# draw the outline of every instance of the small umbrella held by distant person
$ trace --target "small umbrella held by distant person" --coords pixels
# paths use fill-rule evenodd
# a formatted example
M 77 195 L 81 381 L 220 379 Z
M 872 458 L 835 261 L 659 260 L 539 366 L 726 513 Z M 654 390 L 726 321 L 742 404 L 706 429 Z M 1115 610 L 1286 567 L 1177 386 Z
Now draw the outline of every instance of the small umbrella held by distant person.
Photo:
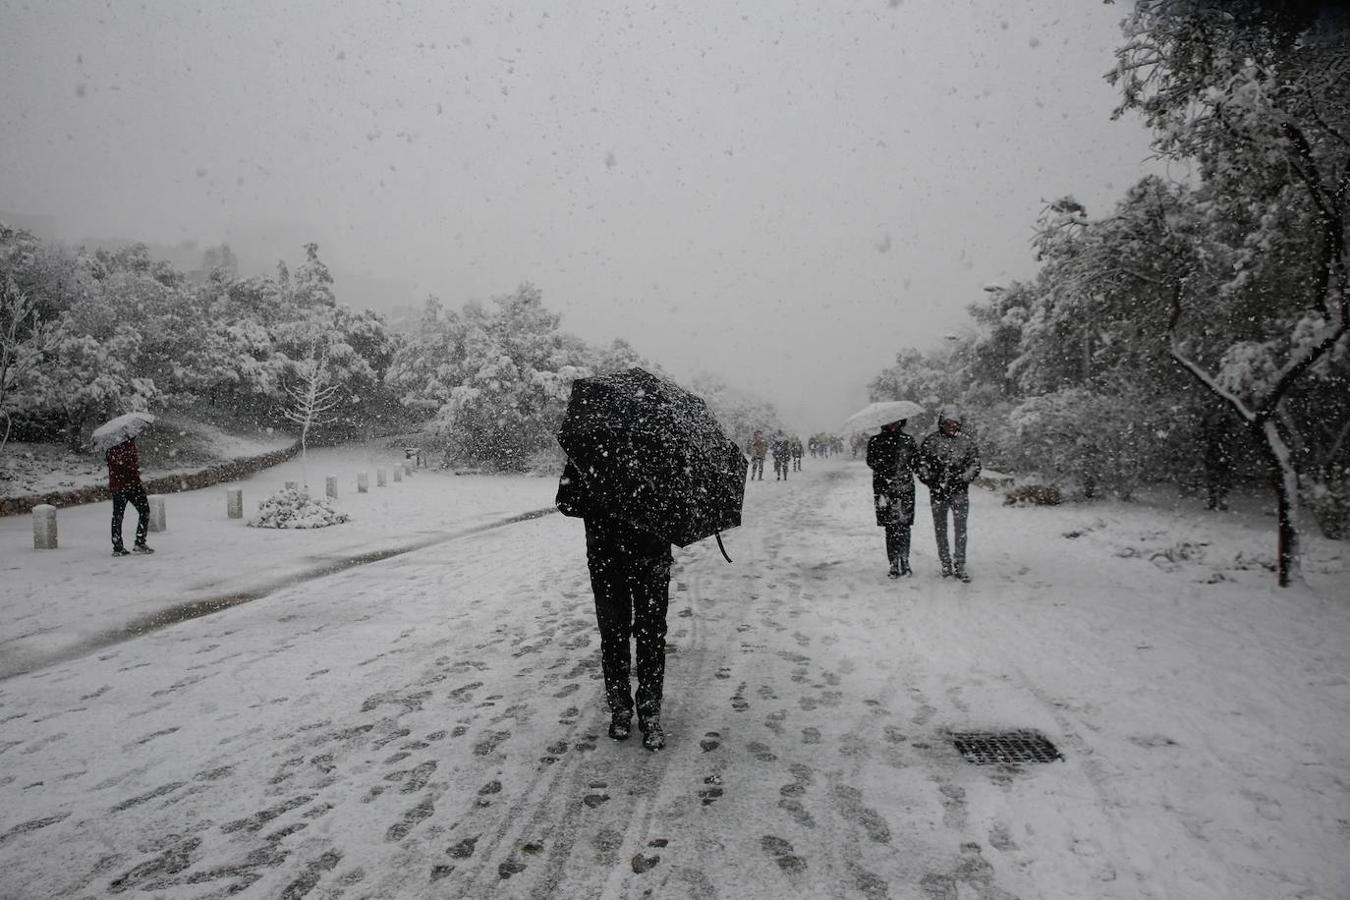
M 721 547 L 720 531 L 740 525 L 747 462 L 738 445 L 726 435 L 702 398 L 667 380 L 637 367 L 622 372 L 576 380 L 557 439 L 598 505 L 611 514 L 682 547 L 715 534 Z
M 114 418 L 95 429 L 92 433 L 92 441 L 95 448 L 102 452 L 139 434 L 155 421 L 155 417 L 149 413 L 139 412 L 131 412 Z
M 853 414 L 844 422 L 841 430 L 847 433 L 877 432 L 882 426 L 896 421 L 905 420 L 925 413 L 925 408 L 907 399 L 875 402 Z

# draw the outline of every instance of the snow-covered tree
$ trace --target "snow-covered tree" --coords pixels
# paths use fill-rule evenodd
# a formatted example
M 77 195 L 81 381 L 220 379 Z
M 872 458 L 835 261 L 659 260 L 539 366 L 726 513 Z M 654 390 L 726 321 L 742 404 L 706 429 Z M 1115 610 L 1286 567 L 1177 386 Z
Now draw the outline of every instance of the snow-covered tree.
M 435 406 L 435 425 L 452 457 L 484 463 L 505 469 L 522 469 L 540 452 L 556 452 L 555 436 L 574 380 L 594 372 L 586 345 L 559 330 L 559 317 L 544 307 L 539 289 L 526 283 L 513 293 L 494 298 L 489 306 L 471 302 L 458 311 L 445 312 L 437 300 L 429 300 L 419 329 L 393 357 L 386 380 L 408 404 Z
M 744 450 L 756 429 L 768 434 L 785 427 L 774 404 L 747 391 L 732 386 L 721 376 L 709 373 L 700 373 L 693 378 L 690 389 L 706 401 L 710 410 L 729 436 Z
M 944 402 L 956 402 L 970 382 L 969 376 L 963 367 L 968 358 L 961 345 L 965 343 L 960 336 L 954 335 L 941 350 L 925 351 L 907 347 L 897 353 L 895 364 L 882 371 L 868 386 L 868 397 L 872 402 L 904 399 L 919 403 L 935 414 L 937 406 Z
M 49 348 L 50 332 L 38 318 L 36 306 L 18 288 L 10 279 L 0 283 L 0 420 L 0 454 L 8 441 L 12 425 L 11 412 L 16 406 L 16 399 L 27 386 L 30 377 L 41 361 L 43 355 Z
M 1253 0 L 1140 0 L 1126 23 L 1127 38 L 1112 76 L 1124 95 L 1117 114 L 1138 111 L 1154 130 L 1156 150 L 1165 157 L 1194 164 L 1202 181 L 1196 210 L 1203 222 L 1206 241 L 1198 250 L 1224 264 L 1190 272 L 1141 271 L 1139 281 L 1166 292 L 1172 301 L 1166 329 L 1173 359 L 1260 434 L 1278 476 L 1279 583 L 1286 586 L 1299 577 L 1299 475 L 1285 403 L 1318 366 L 1343 353 L 1350 328 L 1350 251 L 1347 247 L 1346 217 L 1350 204 L 1350 25 L 1344 15 L 1309 7 L 1264 4 Z M 1243 305 L 1261 310 L 1244 321 L 1232 316 Z
M 328 364 L 329 354 L 327 346 L 315 343 L 307 357 L 296 364 L 294 379 L 286 388 L 289 402 L 282 411 L 285 418 L 299 427 L 302 469 L 307 458 L 307 448 L 310 432 L 315 428 L 331 421 L 335 410 L 342 401 L 339 386 L 332 382 Z

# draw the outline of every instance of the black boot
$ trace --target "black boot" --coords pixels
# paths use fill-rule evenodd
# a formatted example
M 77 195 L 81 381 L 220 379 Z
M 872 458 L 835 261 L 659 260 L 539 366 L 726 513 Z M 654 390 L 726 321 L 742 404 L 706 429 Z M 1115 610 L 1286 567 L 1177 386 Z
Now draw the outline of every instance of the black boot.
M 900 577 L 902 573 L 899 563 L 893 560 L 888 571 L 888 577 L 892 579 L 896 579 Z
M 644 748 L 650 751 L 656 751 L 662 749 L 665 744 L 665 736 L 659 718 L 653 717 L 641 722 L 641 728 L 643 735 L 642 743 Z
M 627 740 L 631 733 L 631 727 L 632 715 L 628 712 L 616 712 L 612 714 L 611 722 L 608 731 L 608 736 L 614 740 L 619 741 Z

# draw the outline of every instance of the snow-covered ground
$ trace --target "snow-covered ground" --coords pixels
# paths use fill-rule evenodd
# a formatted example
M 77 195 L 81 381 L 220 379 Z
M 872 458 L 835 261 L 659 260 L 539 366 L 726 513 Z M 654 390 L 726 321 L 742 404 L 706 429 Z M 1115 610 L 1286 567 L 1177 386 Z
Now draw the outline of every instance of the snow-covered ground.
M 709 541 L 676 552 L 666 696 L 667 750 L 654 754 L 607 739 L 580 522 L 555 515 L 516 518 L 551 505 L 553 481 L 425 473 L 376 489 L 378 453 L 322 451 L 306 464 L 311 484 L 338 473 L 351 523 L 315 532 L 262 532 L 225 518 L 224 487 L 168 497 L 168 525 L 152 557 L 109 558 L 106 504 L 61 511 L 61 549 L 34 552 L 27 517 L 0 521 L 0 666 L 11 676 L 0 682 L 0 898 L 205 897 L 869 898 L 1135 898 L 1336 900 L 1350 896 L 1350 598 L 1345 547 L 1307 534 L 1307 587 L 1275 588 L 1269 516 L 1107 503 L 1008 509 L 989 491 L 972 495 L 972 585 L 938 578 L 922 490 L 912 580 L 889 582 L 866 469 L 856 460 L 809 461 L 790 481 L 748 484 L 744 526 L 726 535 L 730 566 Z M 1064 761 L 1018 768 L 976 767 L 959 758 L 949 732 L 1037 728 L 1059 745 Z M 244 482 L 247 506 L 294 474 L 295 462 Z M 256 594 L 258 598 L 194 619 L 192 603 Z M 355 471 L 371 470 L 370 494 L 355 494 Z M 349 560 L 424 545 L 362 566 Z

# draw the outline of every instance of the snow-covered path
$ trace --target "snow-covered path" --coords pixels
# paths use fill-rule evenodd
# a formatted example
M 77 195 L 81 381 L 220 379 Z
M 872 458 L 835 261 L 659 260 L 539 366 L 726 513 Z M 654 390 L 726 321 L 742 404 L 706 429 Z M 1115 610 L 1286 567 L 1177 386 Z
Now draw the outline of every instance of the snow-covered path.
M 846 897 L 879 898 L 1335 898 L 1347 896 L 1350 790 L 1350 612 L 1341 547 L 1309 540 L 1310 589 L 1280 591 L 1254 560 L 1268 555 L 1268 523 L 1108 504 L 1052 509 L 1006 509 L 987 491 L 972 495 L 972 585 L 937 578 L 926 505 L 920 504 L 913 580 L 888 582 L 865 469 L 853 460 L 811 461 L 791 481 L 748 484 L 744 527 L 728 534 L 729 566 L 708 541 L 675 554 L 666 698 L 667 750 L 654 754 L 607 739 L 580 522 L 555 515 L 482 531 L 278 591 L 257 601 L 148 633 L 87 656 L 0 681 L 0 898 L 135 896 L 667 898 Z M 1057 743 L 1066 760 L 1017 770 L 969 766 L 950 745 L 948 730 L 1037 728 Z

